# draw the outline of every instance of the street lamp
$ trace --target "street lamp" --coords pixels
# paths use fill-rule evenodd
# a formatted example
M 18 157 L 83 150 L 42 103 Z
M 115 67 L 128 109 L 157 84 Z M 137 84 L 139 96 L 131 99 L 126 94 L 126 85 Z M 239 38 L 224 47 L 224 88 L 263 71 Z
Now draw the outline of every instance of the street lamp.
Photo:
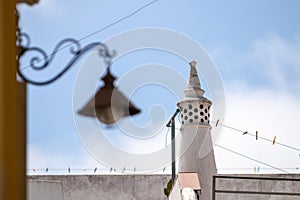
M 89 100 L 89 101 L 78 113 L 85 116 L 93 117 L 97 117 L 98 120 L 108 125 L 116 123 L 120 118 L 140 113 L 140 110 L 133 105 L 114 85 L 115 77 L 111 74 L 110 69 L 110 64 L 107 68 L 106 74 L 101 78 L 104 82 L 104 86 L 99 89 L 95 96 Z
M 25 54 L 32 52 L 38 53 L 39 57 L 35 56 L 30 59 L 30 64 L 25 67 L 30 67 L 34 70 L 42 70 L 49 66 L 49 65 L 53 60 L 57 52 L 66 47 L 70 47 L 70 52 L 73 56 L 64 68 L 55 76 L 46 80 L 38 81 L 32 79 L 26 76 L 23 71 L 24 68 L 18 68 L 18 75 L 26 82 L 37 86 L 47 85 L 55 81 L 67 72 L 79 59 L 84 54 L 93 49 L 97 49 L 99 57 L 102 57 L 107 67 L 106 75 L 101 78 L 104 82 L 104 86 L 100 88 L 96 94 L 78 113 L 85 116 L 93 117 L 97 117 L 97 119 L 105 124 L 110 125 L 118 121 L 120 118 L 140 113 L 140 110 L 133 105 L 114 85 L 114 81 L 116 78 L 110 73 L 111 59 L 116 55 L 116 51 L 110 51 L 108 47 L 104 43 L 96 42 L 89 44 L 82 48 L 78 40 L 70 38 L 65 39 L 58 43 L 51 54 L 47 55 L 45 51 L 38 47 L 30 47 L 30 38 L 28 34 L 19 32 L 21 31 L 19 29 L 18 34 L 17 48 L 19 52 L 18 59 Z

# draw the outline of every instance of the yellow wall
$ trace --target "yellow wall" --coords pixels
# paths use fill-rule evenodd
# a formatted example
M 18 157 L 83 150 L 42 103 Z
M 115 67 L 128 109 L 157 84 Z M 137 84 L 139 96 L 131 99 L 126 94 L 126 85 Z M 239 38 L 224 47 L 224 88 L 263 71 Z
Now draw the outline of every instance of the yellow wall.
M 17 64 L 16 59 L 16 50 L 15 46 L 16 42 L 16 17 L 14 13 L 15 1 L 13 0 L 1 0 L 0 3 L 0 199 L 3 200 L 26 199 L 25 165 L 26 157 L 25 142 L 26 132 L 25 113 L 26 93 L 25 86 L 23 85 L 18 86 L 16 79 L 16 68 Z

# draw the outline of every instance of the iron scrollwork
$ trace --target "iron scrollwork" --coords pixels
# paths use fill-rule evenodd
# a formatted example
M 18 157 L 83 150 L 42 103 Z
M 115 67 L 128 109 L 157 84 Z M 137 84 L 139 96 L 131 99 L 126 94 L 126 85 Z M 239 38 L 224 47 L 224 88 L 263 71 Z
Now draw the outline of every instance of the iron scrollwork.
M 44 50 L 38 47 L 30 47 L 30 38 L 28 34 L 19 32 L 18 35 L 17 47 L 19 52 L 18 59 L 25 54 L 32 53 L 37 53 L 39 56 L 34 56 L 29 60 L 29 65 L 22 68 L 18 67 L 18 73 L 22 79 L 28 83 L 35 85 L 39 85 L 40 86 L 49 84 L 55 81 L 59 78 L 73 66 L 79 59 L 82 55 L 89 51 L 93 49 L 97 49 L 99 55 L 104 61 L 107 66 L 110 66 L 112 58 L 117 54 L 114 50 L 110 51 L 108 47 L 103 43 L 99 42 L 95 42 L 87 45 L 81 48 L 80 42 L 74 39 L 70 38 L 64 39 L 57 44 L 51 54 L 47 54 Z M 42 81 L 38 81 L 31 79 L 24 74 L 23 70 L 29 67 L 34 70 L 42 70 L 48 67 L 53 60 L 57 52 L 70 46 L 69 50 L 73 57 L 71 59 L 63 69 L 53 77 Z

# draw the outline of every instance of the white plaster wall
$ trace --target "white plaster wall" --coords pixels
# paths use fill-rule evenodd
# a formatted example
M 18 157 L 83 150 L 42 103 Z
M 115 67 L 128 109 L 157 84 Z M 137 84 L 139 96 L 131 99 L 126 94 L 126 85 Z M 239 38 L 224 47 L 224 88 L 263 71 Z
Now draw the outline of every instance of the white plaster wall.
M 300 181 L 296 182 L 297 181 L 279 181 L 261 180 L 229 179 L 217 179 L 216 185 L 218 190 L 231 190 L 240 191 L 244 190 L 249 191 L 258 191 L 279 192 L 283 192 L 300 193 Z M 216 200 L 254 200 L 252 199 L 259 200 L 300 200 L 300 196 L 285 196 L 265 195 L 261 195 L 239 194 L 223 194 L 217 193 Z M 252 176 L 262 177 L 295 178 L 300 179 L 300 174 L 288 174 L 284 175 L 280 174 L 270 174 L 266 175 L 260 174 L 262 175 L 229 175 L 232 176 L 239 176 L 254 177 Z
M 46 181 L 56 181 L 60 182 L 62 187 L 64 200 L 143 200 L 147 199 L 152 200 L 165 200 L 166 198 L 163 191 L 171 177 L 170 175 L 80 175 L 48 176 L 42 175 L 44 176 L 29 176 L 28 179 L 30 181 L 39 181 L 37 184 L 39 189 L 36 192 L 40 194 L 43 191 L 39 188 L 47 187 L 45 188 L 49 187 L 41 182 L 41 180 Z M 46 193 L 43 197 L 38 200 L 48 200 L 47 197 L 51 197 L 52 193 L 50 194 Z M 51 200 L 55 200 L 55 198 L 50 198 Z
M 27 199 L 30 200 L 63 200 L 63 195 L 62 186 L 60 182 L 58 181 L 48 181 L 38 180 L 32 181 L 34 180 L 30 180 L 28 181 L 27 182 Z
M 170 175 L 76 175 L 66 176 L 28 176 L 28 200 L 62 200 L 122 200 L 130 200 L 134 199 L 139 200 L 165 200 L 167 199 L 163 192 L 163 188 L 166 187 L 167 183 L 170 179 Z M 300 182 L 290 182 L 270 181 L 266 182 L 260 181 L 238 180 L 225 180 L 227 181 L 217 179 L 217 189 L 224 189 L 256 191 L 276 191 L 295 192 L 300 193 Z M 260 196 L 256 195 L 230 195 L 218 194 L 215 200 L 299 200 L 300 196 L 276 196 L 264 195 Z M 300 174 L 288 174 L 284 175 L 276 174 L 271 175 L 254 175 L 260 177 L 265 177 L 267 176 L 276 177 L 295 178 L 300 179 Z M 175 185 L 173 190 L 178 192 L 173 193 L 178 196 L 172 196 L 172 200 L 177 200 L 180 193 L 179 188 Z M 233 175 L 236 176 L 255 176 L 253 175 Z

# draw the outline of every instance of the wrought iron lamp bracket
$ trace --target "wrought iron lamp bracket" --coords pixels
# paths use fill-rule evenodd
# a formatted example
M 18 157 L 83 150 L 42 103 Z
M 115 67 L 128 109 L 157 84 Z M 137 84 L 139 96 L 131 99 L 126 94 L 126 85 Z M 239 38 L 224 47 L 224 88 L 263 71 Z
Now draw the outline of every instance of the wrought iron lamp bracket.
M 18 69 L 18 73 L 21 78 L 28 83 L 41 86 L 43 85 L 47 85 L 55 81 L 61 77 L 66 72 L 78 61 L 80 57 L 89 51 L 93 49 L 97 49 L 99 56 L 104 59 L 105 65 L 109 67 L 111 63 L 112 58 L 116 55 L 116 50 L 109 50 L 106 44 L 99 42 L 94 42 L 83 47 L 82 48 L 79 41 L 72 38 L 68 38 L 64 39 L 57 44 L 51 54 L 47 54 L 43 49 L 34 46 L 30 46 L 30 38 L 28 34 L 18 31 L 17 36 L 18 36 L 17 45 L 18 51 L 18 55 L 17 60 L 25 54 L 32 53 L 37 53 L 38 55 L 33 56 L 29 61 L 29 65 L 22 68 L 20 66 Z M 53 77 L 46 80 L 41 81 L 37 81 L 32 79 L 25 75 L 24 69 L 29 67 L 32 69 L 37 71 L 46 69 L 50 65 L 54 58 L 57 52 L 65 48 L 69 48 L 71 55 L 72 53 L 72 57 L 63 69 Z

